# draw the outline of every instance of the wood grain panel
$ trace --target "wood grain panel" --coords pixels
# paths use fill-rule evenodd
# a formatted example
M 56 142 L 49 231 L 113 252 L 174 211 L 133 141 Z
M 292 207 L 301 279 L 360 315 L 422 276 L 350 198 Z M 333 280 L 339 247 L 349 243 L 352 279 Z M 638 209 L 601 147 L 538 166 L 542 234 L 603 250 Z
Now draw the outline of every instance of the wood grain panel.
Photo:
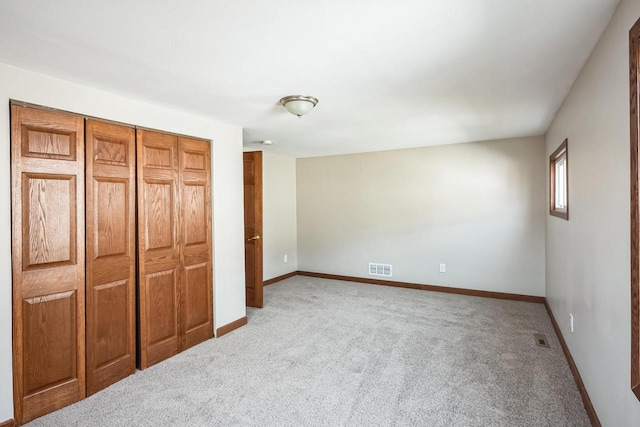
M 48 294 L 59 293 L 77 289 L 77 281 L 74 275 L 78 267 L 75 265 L 66 265 L 53 268 L 33 269 L 23 271 L 21 284 L 22 286 L 22 299 L 32 298 Z
M 93 120 L 86 120 L 86 170 L 87 230 L 86 237 L 87 255 L 86 312 L 87 378 L 87 394 L 91 395 L 135 372 L 136 357 L 135 352 L 135 162 L 135 130 L 129 127 Z
M 207 157 L 201 152 L 196 152 L 185 150 L 183 150 L 182 165 L 183 163 L 183 170 L 188 171 L 207 172 L 208 162 Z
M 128 223 L 129 217 L 129 210 L 134 207 L 129 205 L 130 179 L 119 179 L 94 177 L 93 187 L 94 191 L 94 204 L 95 214 L 93 215 L 94 229 L 97 234 L 94 243 L 94 254 L 96 258 L 104 257 L 112 255 L 128 255 L 130 251 L 129 247 L 132 229 L 133 225 Z
M 141 320 L 145 326 L 147 362 L 149 367 L 180 352 L 179 321 L 179 301 L 178 276 L 175 269 L 148 274 L 145 280 L 145 284 L 146 318 Z
M 185 274 L 185 291 L 184 293 L 186 306 L 184 311 L 185 317 L 185 328 L 187 333 L 195 328 L 202 326 L 209 321 L 208 312 L 208 300 L 209 296 L 208 283 L 208 271 L 210 267 L 208 263 L 202 263 L 187 267 Z
M 197 183 L 199 184 L 184 184 L 182 188 L 183 194 L 182 200 L 183 208 L 183 217 L 185 232 L 185 245 L 189 245 L 206 244 L 208 235 L 207 212 L 206 194 L 208 190 L 206 184 Z
M 143 369 L 213 336 L 213 325 L 211 241 L 210 144 L 206 141 L 145 130 L 137 132 L 138 148 L 138 189 L 138 208 L 139 240 L 145 243 L 139 252 L 140 312 L 140 367 Z
M 249 294 L 248 300 L 254 301 L 254 297 L 256 289 L 256 270 L 254 266 L 256 262 L 255 252 L 253 245 L 246 242 L 245 245 L 245 267 L 246 271 L 245 274 L 246 290 Z M 247 305 L 251 306 L 255 303 L 247 303 Z M 247 266 L 252 267 L 247 269 Z
M 262 203 L 262 152 L 243 152 L 244 198 L 244 224 L 245 246 L 245 272 L 246 306 L 262 308 L 263 304 L 263 268 Z
M 82 118 L 69 114 L 11 105 L 12 238 L 14 411 L 18 425 L 79 400 L 85 396 L 85 280 L 84 152 L 84 123 Z
M 173 154 L 175 147 L 171 146 L 154 146 L 148 145 L 143 147 L 143 166 L 147 168 L 153 168 L 173 170 L 175 159 Z M 141 131 L 150 134 L 153 132 L 147 131 Z
M 177 278 L 175 270 L 168 270 L 147 275 L 146 280 L 146 297 L 149 302 L 149 306 L 147 322 L 149 342 L 149 347 L 166 340 L 178 338 L 178 312 L 177 308 L 178 304 L 176 296 L 178 295 L 177 282 Z
M 99 135 L 93 134 L 93 162 L 97 164 L 102 164 L 122 166 L 126 166 L 130 164 L 129 143 L 129 139 L 119 139 L 105 135 Z
M 145 250 L 164 249 L 175 247 L 174 232 L 175 227 L 174 214 L 174 190 L 172 181 L 145 181 L 143 189 L 146 214 L 144 227 L 145 231 Z
M 23 269 L 49 267 L 57 263 L 75 263 L 76 245 L 76 214 L 75 210 L 76 176 L 70 175 L 56 175 L 29 173 L 24 173 L 22 186 L 23 218 L 22 240 L 23 244 Z M 39 236 L 38 239 L 29 238 L 29 236 Z
M 59 409 L 70 404 L 69 401 L 73 400 L 77 392 L 77 384 L 74 380 L 68 382 L 59 384 L 54 388 L 50 388 L 34 394 L 24 397 L 24 408 L 22 416 L 27 420 L 31 420 Z
M 120 280 L 115 282 L 102 285 L 94 286 L 94 306 L 95 320 L 93 333 L 95 338 L 95 364 L 97 369 L 103 368 L 107 364 L 125 357 L 130 356 L 127 333 L 130 321 L 130 317 L 127 311 L 127 304 L 122 304 L 128 300 L 128 291 L 130 284 L 128 280 Z
M 210 147 L 209 141 L 180 137 L 178 141 L 180 163 L 179 168 L 179 182 L 181 206 L 180 237 L 180 248 L 182 283 L 181 348 L 185 349 L 213 337 L 213 302 L 211 226 Z
M 139 310 L 139 367 L 144 369 L 173 355 L 180 351 L 180 291 L 181 287 L 179 235 L 178 231 L 180 196 L 177 190 L 178 173 L 177 136 L 146 130 L 137 130 L 136 135 L 137 142 L 138 222 L 138 240 L 140 244 L 138 256 Z
M 76 329 L 78 322 L 76 315 L 77 296 L 75 290 L 60 294 L 56 294 L 27 299 L 23 300 L 23 334 L 25 345 L 23 354 L 24 366 L 31 366 L 29 370 L 25 371 L 23 387 L 26 395 L 32 395 L 56 385 L 71 381 L 77 377 L 76 352 L 78 347 Z
M 46 125 L 41 127 L 37 125 L 26 125 L 22 127 L 22 156 L 49 159 L 59 159 L 75 161 L 76 157 L 76 134 L 74 130 L 66 129 L 52 129 Z

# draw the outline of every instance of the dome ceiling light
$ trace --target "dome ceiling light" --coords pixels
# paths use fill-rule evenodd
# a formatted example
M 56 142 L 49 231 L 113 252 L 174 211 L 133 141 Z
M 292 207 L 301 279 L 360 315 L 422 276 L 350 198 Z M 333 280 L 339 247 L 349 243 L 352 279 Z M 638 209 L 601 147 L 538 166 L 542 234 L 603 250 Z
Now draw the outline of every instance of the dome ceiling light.
M 298 116 L 299 117 L 308 113 L 317 105 L 318 99 L 310 96 L 294 95 L 284 97 L 279 101 L 290 113 Z

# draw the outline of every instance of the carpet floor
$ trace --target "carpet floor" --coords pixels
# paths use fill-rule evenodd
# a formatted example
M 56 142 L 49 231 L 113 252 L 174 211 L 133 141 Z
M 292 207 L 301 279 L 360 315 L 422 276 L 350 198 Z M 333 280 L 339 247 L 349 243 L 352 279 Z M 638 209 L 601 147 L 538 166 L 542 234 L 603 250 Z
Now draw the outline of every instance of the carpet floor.
M 544 305 L 336 281 L 297 276 L 265 288 L 265 309 L 248 309 L 249 324 L 219 339 L 210 340 L 118 383 L 78 403 L 30 422 L 27 426 L 437 426 L 590 426 L 581 398 Z M 551 348 L 536 347 L 533 332 L 546 333 Z

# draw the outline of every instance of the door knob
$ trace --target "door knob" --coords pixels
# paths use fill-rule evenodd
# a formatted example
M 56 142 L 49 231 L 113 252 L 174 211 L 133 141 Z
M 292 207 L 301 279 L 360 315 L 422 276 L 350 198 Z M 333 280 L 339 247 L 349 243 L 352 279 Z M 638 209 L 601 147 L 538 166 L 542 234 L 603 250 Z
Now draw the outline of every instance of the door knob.
M 260 235 L 256 235 L 256 236 L 251 237 L 246 240 L 248 241 L 258 240 L 260 239 Z

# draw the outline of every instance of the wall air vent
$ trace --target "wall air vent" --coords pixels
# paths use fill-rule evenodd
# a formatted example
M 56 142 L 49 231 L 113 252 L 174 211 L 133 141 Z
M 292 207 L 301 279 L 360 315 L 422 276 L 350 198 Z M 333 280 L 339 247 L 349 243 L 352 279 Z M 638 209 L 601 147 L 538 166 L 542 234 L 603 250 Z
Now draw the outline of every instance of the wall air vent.
M 373 263 L 369 263 L 369 275 L 392 277 L 392 265 L 386 264 Z

